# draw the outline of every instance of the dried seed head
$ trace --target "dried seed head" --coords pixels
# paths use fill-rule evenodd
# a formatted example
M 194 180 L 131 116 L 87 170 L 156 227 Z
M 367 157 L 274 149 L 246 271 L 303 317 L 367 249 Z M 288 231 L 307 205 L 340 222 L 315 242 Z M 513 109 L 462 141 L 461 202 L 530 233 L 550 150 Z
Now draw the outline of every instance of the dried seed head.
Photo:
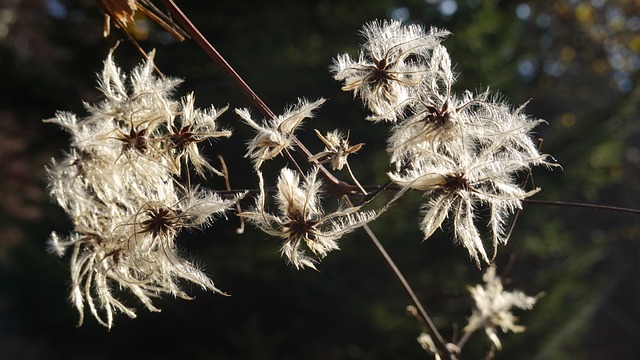
M 146 219 L 141 222 L 143 232 L 150 233 L 155 238 L 161 236 L 168 236 L 175 232 L 177 223 L 172 211 L 167 208 L 162 207 L 153 209 L 146 212 Z

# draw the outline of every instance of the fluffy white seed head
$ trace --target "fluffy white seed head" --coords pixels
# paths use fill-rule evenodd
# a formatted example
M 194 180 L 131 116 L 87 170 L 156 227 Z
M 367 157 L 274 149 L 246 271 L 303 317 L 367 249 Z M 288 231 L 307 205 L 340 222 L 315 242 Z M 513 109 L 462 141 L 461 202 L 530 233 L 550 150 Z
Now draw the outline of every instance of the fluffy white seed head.
M 512 313 L 512 308 L 517 308 L 525 310 L 531 310 L 542 294 L 533 297 L 525 295 L 522 291 L 509 292 L 504 290 L 501 279 L 497 274 L 494 267 L 489 267 L 483 277 L 484 284 L 480 284 L 473 287 L 468 288 L 475 303 L 475 307 L 471 315 L 468 320 L 468 324 L 464 329 L 465 332 L 473 332 L 479 329 L 484 329 L 487 335 L 497 349 L 501 349 L 501 343 L 498 337 L 497 329 L 499 328 L 504 332 L 511 331 L 515 333 L 523 332 L 526 327 L 516 324 L 517 318 Z
M 81 119 L 70 113 L 58 112 L 55 118 L 46 121 L 63 126 L 71 135 L 71 149 L 63 160 L 52 162 L 48 169 L 50 193 L 71 218 L 75 229 L 66 238 L 53 232 L 48 243 L 48 249 L 59 257 L 70 251 L 71 301 L 80 314 L 79 324 L 83 322 L 85 308 L 104 326 L 112 327 L 115 313 L 120 312 L 135 318 L 135 310 L 117 299 L 121 290 L 130 291 L 149 311 L 160 311 L 153 304 L 153 298 L 166 294 L 188 299 L 180 284 L 182 280 L 190 281 L 205 289 L 221 293 L 199 267 L 183 256 L 176 243 L 176 237 L 183 229 L 198 229 L 206 226 L 232 206 L 242 194 L 225 199 L 209 191 L 186 187 L 178 182 L 177 176 L 181 175 L 181 165 L 194 168 L 202 175 L 206 170 L 215 171 L 198 150 L 198 143 L 210 139 L 229 136 L 231 132 L 218 129 L 215 120 L 224 109 L 199 110 L 195 108 L 193 94 L 179 101 L 172 97 L 179 80 L 168 78 L 156 78 L 153 74 L 153 54 L 127 76 L 117 67 L 110 53 L 99 78 L 99 89 L 103 92 L 104 100 L 98 104 L 87 104 L 90 115 Z

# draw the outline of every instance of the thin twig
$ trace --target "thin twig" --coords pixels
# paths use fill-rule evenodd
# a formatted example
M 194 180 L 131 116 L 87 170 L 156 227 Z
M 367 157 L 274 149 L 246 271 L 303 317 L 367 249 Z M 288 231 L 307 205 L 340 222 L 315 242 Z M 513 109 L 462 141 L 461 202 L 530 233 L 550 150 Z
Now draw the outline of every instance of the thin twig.
M 134 37 L 128 32 L 125 25 L 121 21 L 121 20 L 116 18 L 114 21 L 118 26 L 117 27 L 121 30 L 123 34 L 127 39 L 141 55 L 145 60 L 149 61 L 148 53 L 144 50 Z M 157 67 L 154 62 L 153 67 L 157 74 L 162 78 L 166 77 L 161 70 Z
M 640 209 L 636 209 L 612 206 L 609 205 L 595 204 L 574 202 L 528 199 L 522 199 L 523 204 L 539 205 L 580 208 L 595 210 L 609 211 L 618 212 L 635 215 L 640 215 Z M 371 198 L 383 191 L 401 191 L 402 189 L 390 185 L 393 184 L 389 181 L 382 185 L 366 185 L 362 187 L 368 192 L 363 199 L 357 206 L 360 206 L 371 200 Z M 259 189 L 240 189 L 234 191 L 244 191 L 252 193 L 258 193 Z M 232 194 L 236 192 L 216 191 L 220 194 Z
M 187 33 L 173 22 L 171 18 L 167 16 L 150 1 L 148 0 L 139 0 L 140 5 L 139 10 L 154 21 L 160 25 L 180 42 L 184 41 L 185 39 L 189 37 Z
M 227 191 L 231 193 L 233 191 L 230 185 L 230 182 L 228 168 L 224 159 L 222 155 L 218 155 L 218 158 L 221 164 L 221 171 L 224 176 L 225 184 Z M 240 224 L 238 228 L 236 228 L 236 234 L 243 234 L 245 226 L 244 218 L 241 216 L 236 216 L 239 218 Z M 236 210 L 238 214 L 242 213 L 242 209 L 239 201 L 237 201 L 235 205 L 236 205 Z M 233 193 L 238 194 L 238 190 Z
M 275 118 L 276 116 L 258 96 L 253 91 L 221 55 L 200 32 L 190 20 L 174 2 L 173 0 L 163 0 L 164 4 L 192 38 L 203 50 L 239 87 L 244 94 L 260 111 L 266 118 Z
M 606 205 L 583 203 L 575 202 L 557 201 L 545 200 L 525 199 L 521 201 L 527 204 L 569 207 L 591 209 L 609 211 L 616 212 L 620 212 L 629 214 L 640 215 L 640 209 L 636 209 L 626 208 Z
M 352 171 L 350 166 L 348 162 L 345 163 L 348 172 L 351 178 L 354 182 L 358 188 L 359 188 L 363 195 L 367 195 L 367 193 L 366 191 L 359 182 L 356 178 Z
M 505 245 L 511 237 L 522 210 L 521 208 L 516 210 L 515 214 L 504 239 Z M 526 173 L 525 177 L 521 182 L 520 187 L 524 189 L 527 185 L 529 181 L 532 177 L 532 170 L 533 169 L 529 168 Z M 538 137 L 538 141 L 537 150 L 541 150 L 543 139 Z M 498 254 L 494 251 L 492 263 L 496 256 Z
M 364 197 L 359 205 L 365 204 L 366 203 L 370 201 L 383 191 L 389 189 L 395 191 L 400 191 L 403 189 L 399 188 L 395 188 L 389 187 L 394 183 L 390 180 L 389 180 L 383 184 L 379 186 L 373 187 L 371 191 L 366 192 Z M 371 188 L 372 187 L 366 186 L 365 189 L 367 188 Z
M 475 331 L 472 331 L 466 332 L 466 330 L 460 340 L 456 343 L 456 345 L 461 351 L 465 345 Z
M 380 254 L 381 254 L 393 273 L 402 285 L 405 291 L 418 311 L 423 321 L 422 321 L 436 338 L 436 347 L 438 348 L 443 359 L 451 359 L 450 353 L 446 346 L 447 343 L 444 339 L 420 302 L 412 288 L 384 247 L 380 242 L 369 226 L 366 223 L 363 228 Z

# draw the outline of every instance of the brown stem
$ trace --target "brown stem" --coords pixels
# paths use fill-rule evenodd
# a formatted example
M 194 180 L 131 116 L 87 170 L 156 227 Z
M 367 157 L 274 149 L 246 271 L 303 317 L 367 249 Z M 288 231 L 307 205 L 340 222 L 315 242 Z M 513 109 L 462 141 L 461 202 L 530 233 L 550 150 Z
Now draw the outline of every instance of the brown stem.
M 227 62 L 200 32 L 193 24 L 190 20 L 174 2 L 173 0 L 162 0 L 171 13 L 184 28 L 185 30 L 192 38 L 215 63 L 237 84 L 248 100 L 252 102 L 266 118 L 275 118 L 276 116 L 268 107 L 253 91 Z
M 464 332 L 464 334 L 461 338 L 456 345 L 461 351 L 471 336 L 475 331 L 471 331 L 469 332 Z
M 178 7 L 173 0 L 163 0 L 165 5 L 177 20 L 179 24 L 183 26 L 185 30 L 191 37 L 203 50 L 236 84 L 241 90 L 247 99 L 267 118 L 273 119 L 277 116 L 247 84 L 200 32 L 184 13 Z M 314 162 L 330 185 L 330 192 L 340 194 L 338 195 L 351 194 L 358 192 L 358 187 L 337 179 L 323 165 Z M 312 157 L 311 153 L 294 135 L 293 140 L 299 152 L 306 158 Z
M 181 42 L 185 40 L 189 36 L 180 27 L 175 25 L 170 17 L 167 16 L 159 9 L 149 0 L 138 0 L 141 5 L 138 9 L 155 22 L 159 24 L 179 41 Z
M 640 215 L 640 209 L 634 209 L 612 206 L 595 204 L 572 202 L 559 201 L 541 200 L 529 199 L 525 199 L 521 202 L 528 204 L 569 207 L 581 208 L 601 210 L 627 213 L 629 214 Z
M 391 180 L 389 180 L 382 185 L 381 185 L 374 188 L 370 191 L 366 192 L 360 204 L 361 205 L 366 203 L 370 201 L 383 191 L 389 188 L 393 183 Z M 399 191 L 403 189 L 395 189 L 395 188 L 391 190 Z
M 232 192 L 229 176 L 228 168 L 224 159 L 223 155 L 218 155 L 218 158 L 221 164 L 221 171 L 224 175 L 225 185 L 228 192 Z M 244 233 L 245 224 L 244 223 L 244 219 L 242 216 L 238 216 L 240 223 L 238 228 L 236 228 L 236 234 L 240 234 Z M 242 209 L 239 201 L 237 201 L 235 205 L 236 205 L 236 213 L 238 214 L 242 213 Z M 235 191 L 236 195 L 239 191 Z
M 348 172 L 351 178 L 362 193 L 363 195 L 367 195 L 367 192 L 362 186 L 356 178 L 352 171 L 350 166 L 348 162 L 345 163 Z
M 412 288 L 384 247 L 380 242 L 369 226 L 366 223 L 363 228 L 378 251 L 383 257 L 385 261 L 401 284 L 417 310 L 423 323 L 427 326 L 436 339 L 435 343 L 443 359 L 451 359 L 451 355 L 446 346 L 447 343 L 444 339 L 420 302 Z

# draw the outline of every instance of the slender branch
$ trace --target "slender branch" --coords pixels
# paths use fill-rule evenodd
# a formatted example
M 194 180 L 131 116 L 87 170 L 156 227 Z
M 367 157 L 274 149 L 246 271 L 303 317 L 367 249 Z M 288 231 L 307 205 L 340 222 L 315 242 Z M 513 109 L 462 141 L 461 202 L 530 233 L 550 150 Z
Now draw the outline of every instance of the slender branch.
M 390 180 L 389 180 L 383 184 L 379 186 L 373 187 L 371 191 L 366 192 L 365 196 L 363 198 L 360 205 L 366 203 L 370 201 L 383 191 L 388 189 L 396 191 L 400 191 L 403 189 L 399 188 L 390 188 L 390 186 L 394 183 Z M 369 186 L 365 186 L 365 188 L 372 188 Z
M 221 171 L 224 175 L 224 179 L 226 188 L 228 192 L 232 191 L 230 183 L 228 168 L 224 159 L 223 155 L 218 155 L 218 158 L 221 164 Z M 244 233 L 245 224 L 244 217 L 238 216 L 240 223 L 238 228 L 236 228 L 236 234 L 240 234 Z M 237 214 L 242 213 L 242 209 L 239 201 L 237 201 L 235 205 L 236 205 L 236 210 Z M 238 194 L 237 190 L 235 193 Z
M 122 33 L 127 39 L 141 55 L 144 59 L 148 61 L 149 59 L 148 53 L 144 50 L 135 38 L 127 31 L 126 26 L 120 19 L 116 18 L 115 17 L 114 21 L 119 29 L 120 29 Z M 154 62 L 153 67 L 157 74 L 162 78 L 166 77 L 165 76 L 162 71 L 161 71 Z M 119 40 L 116 46 L 118 46 Z
M 627 208 L 605 205 L 573 202 L 557 201 L 543 200 L 529 199 L 525 199 L 521 202 L 528 204 L 553 206 L 570 207 L 592 209 L 610 211 L 616 212 L 620 212 L 629 214 L 640 215 L 640 209 L 635 209 Z
M 473 332 L 464 332 L 464 334 L 461 338 L 457 343 L 456 345 L 461 351 L 465 345 L 475 331 L 471 331 Z
M 526 204 L 565 207 L 580 208 L 597 210 L 618 212 L 635 215 L 640 215 L 640 209 L 636 209 L 612 206 L 608 205 L 574 202 L 562 201 L 542 200 L 532 199 L 523 199 L 522 202 Z M 381 185 L 364 185 L 363 188 L 367 192 L 363 198 L 358 204 L 358 206 L 362 205 L 366 203 L 383 191 L 401 191 L 401 189 L 396 186 L 392 186 L 392 181 L 388 181 Z M 217 193 L 221 195 L 233 195 L 240 191 L 255 193 L 259 192 L 259 189 L 235 189 L 237 190 L 226 191 L 216 190 Z
M 236 84 L 241 90 L 247 99 L 267 118 L 275 119 L 276 115 L 248 85 L 223 57 L 201 33 L 184 13 L 178 7 L 173 0 L 163 0 L 165 5 L 177 20 L 179 24 L 183 26 L 185 30 L 191 37 L 203 50 Z M 324 167 L 320 163 L 314 162 L 325 178 L 332 186 L 331 192 L 341 195 L 357 193 L 359 191 L 358 187 L 339 180 Z M 313 154 L 293 135 L 293 140 L 298 150 L 305 158 L 309 158 Z
M 174 24 L 171 18 L 166 15 L 159 9 L 149 0 L 139 0 L 138 2 L 144 6 L 139 6 L 139 10 L 154 21 L 159 24 L 167 31 L 174 36 L 177 40 L 181 42 L 188 38 L 188 34 L 185 33 L 184 30 Z
M 441 356 L 445 359 L 450 359 L 451 355 L 446 346 L 447 342 L 444 339 L 420 302 L 412 288 L 384 247 L 380 242 L 369 226 L 366 223 L 363 228 L 378 251 L 381 254 L 393 273 L 402 285 L 405 291 L 418 311 L 423 323 L 427 326 L 436 339 L 435 345 L 439 350 Z
M 352 171 L 350 166 L 348 162 L 345 163 L 348 172 L 351 178 L 363 194 L 368 195 L 367 191 L 365 190 L 356 178 Z
M 266 118 L 275 118 L 276 116 L 269 108 L 253 91 L 221 55 L 198 30 L 190 20 L 174 2 L 173 0 L 162 0 L 171 13 L 184 28 L 185 30 L 192 38 L 215 63 L 237 84 L 248 100 L 252 102 Z

